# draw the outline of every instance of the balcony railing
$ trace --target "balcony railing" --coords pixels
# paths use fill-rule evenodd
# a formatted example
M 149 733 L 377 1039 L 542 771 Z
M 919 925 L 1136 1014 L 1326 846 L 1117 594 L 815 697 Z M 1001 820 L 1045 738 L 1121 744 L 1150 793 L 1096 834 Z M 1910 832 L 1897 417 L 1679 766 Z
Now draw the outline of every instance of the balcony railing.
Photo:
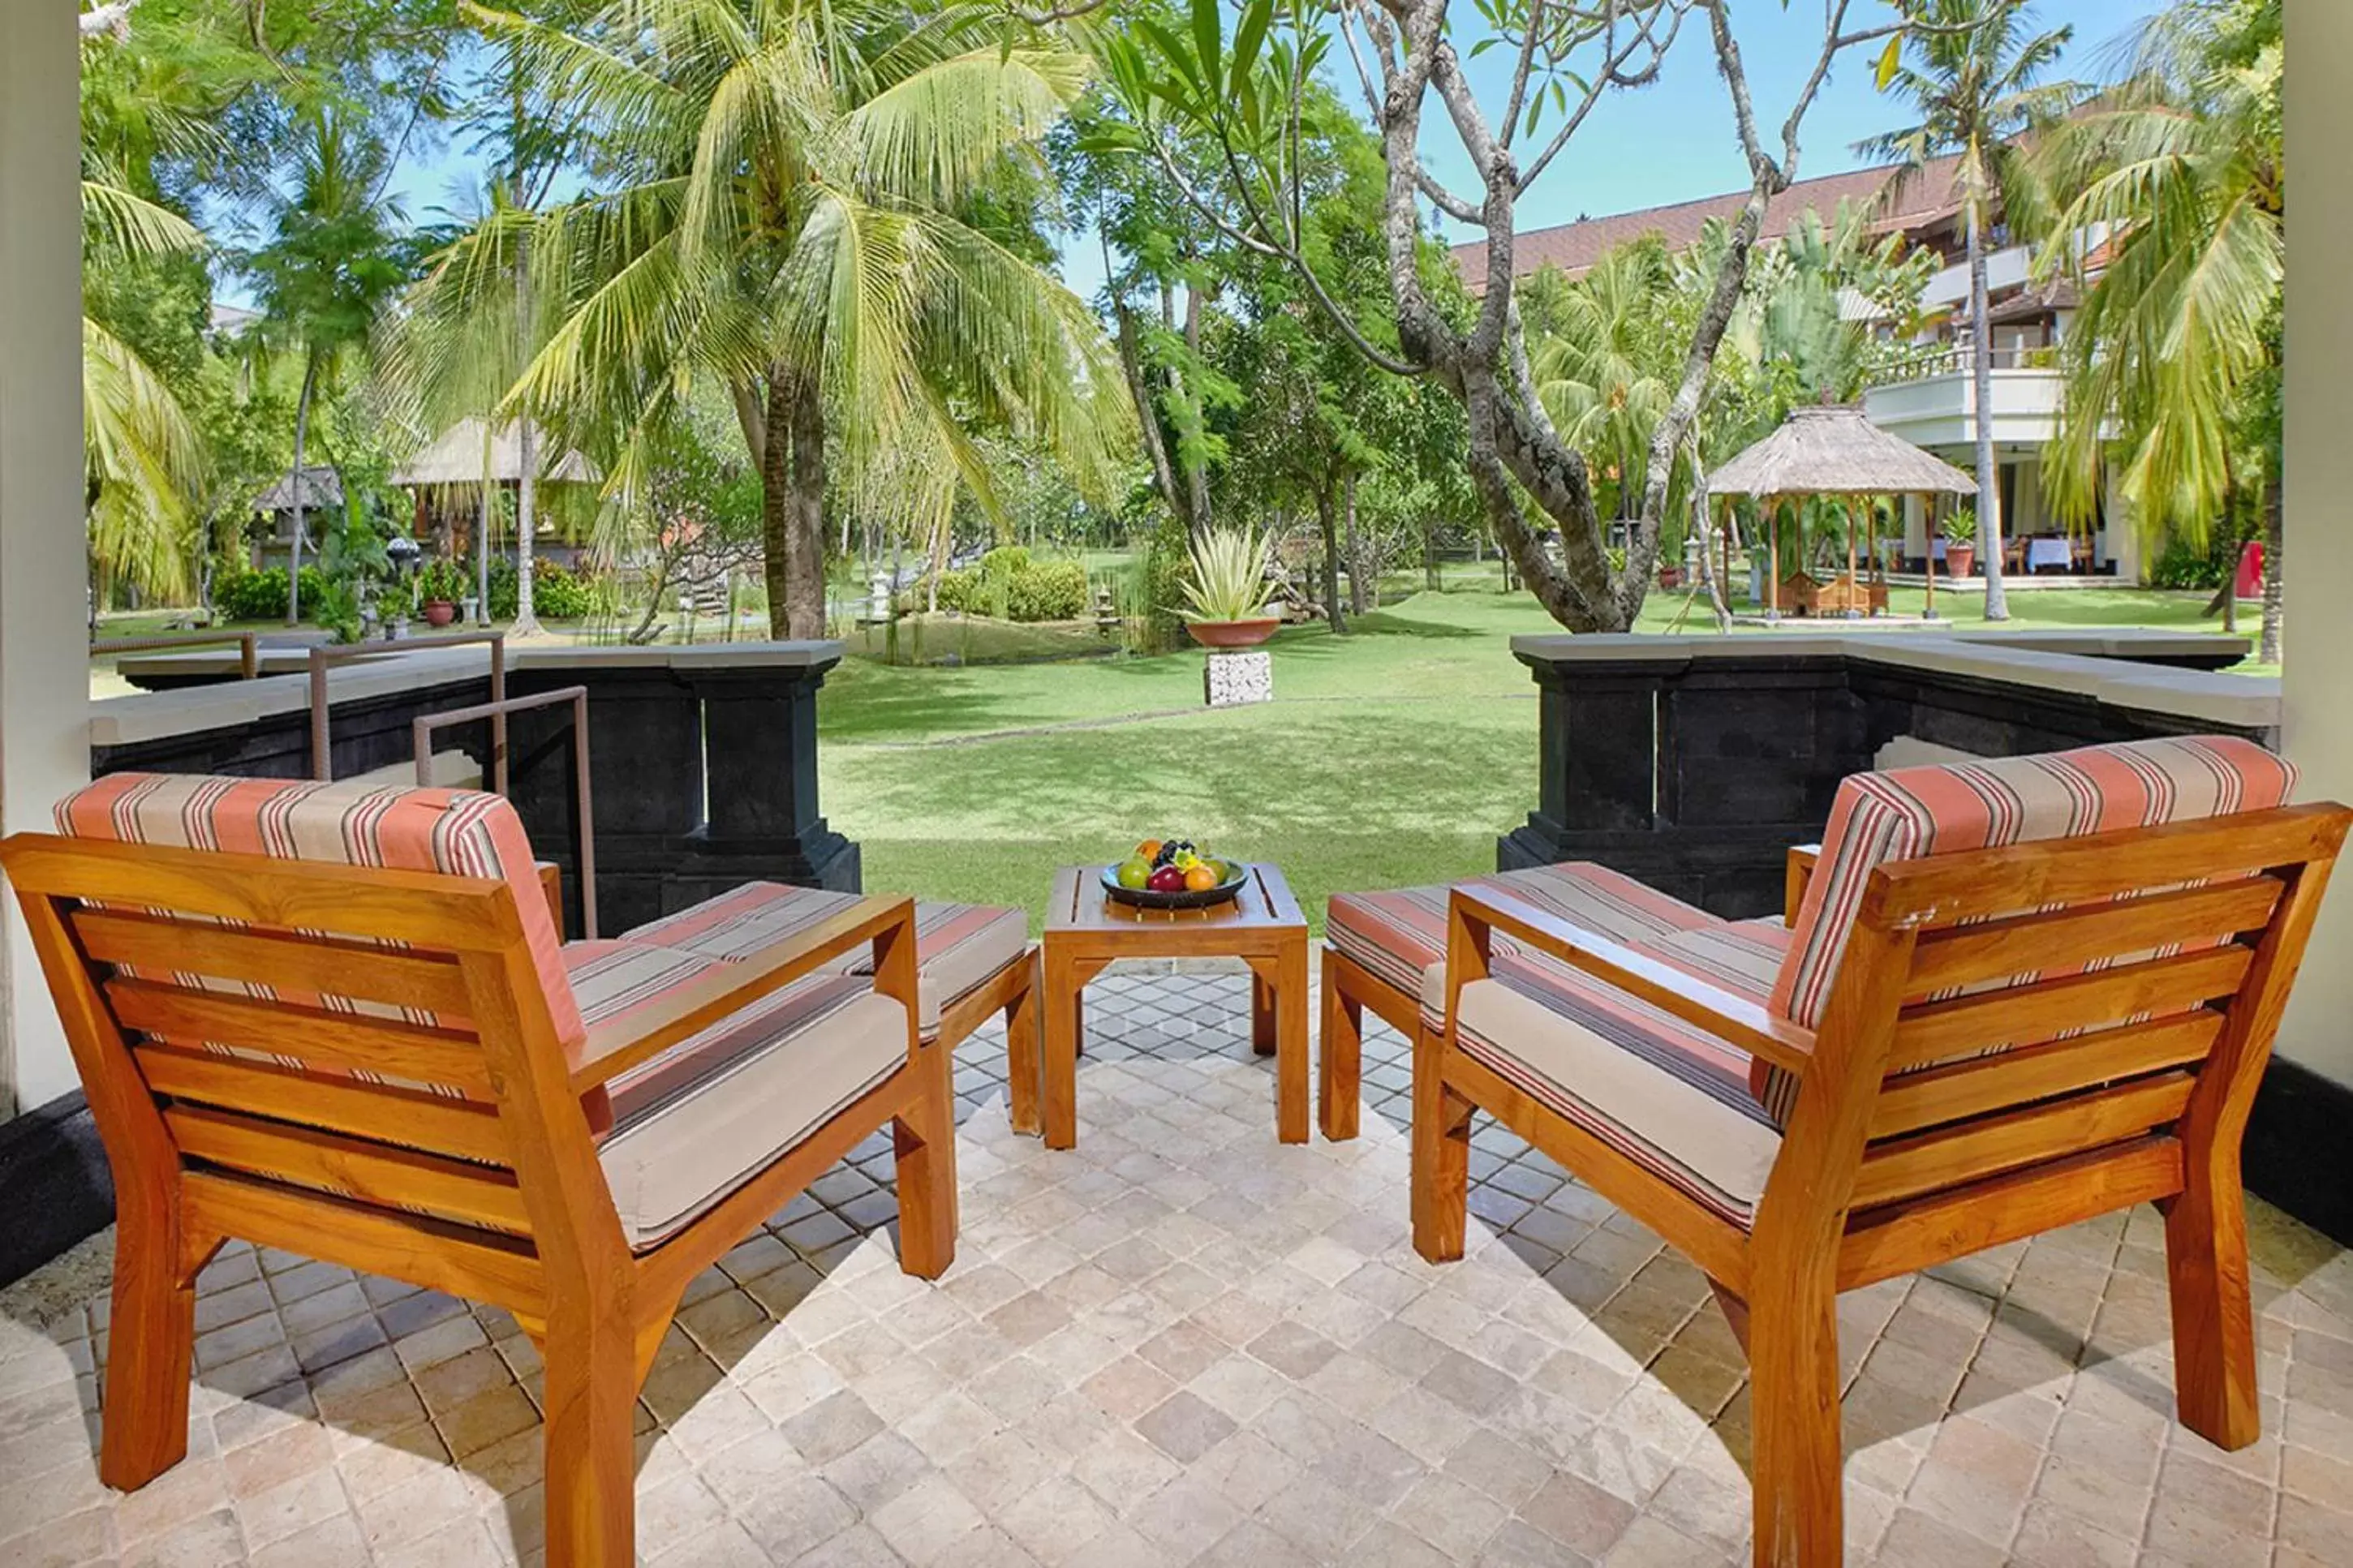
M 1976 362 L 1973 347 L 1966 343 L 1928 345 L 1905 353 L 1869 374 L 1867 384 L 1873 386 L 1896 385 L 1971 372 Z M 1989 366 L 1995 371 L 2055 369 L 2059 361 L 2057 346 L 2044 345 L 1998 347 L 1989 352 Z

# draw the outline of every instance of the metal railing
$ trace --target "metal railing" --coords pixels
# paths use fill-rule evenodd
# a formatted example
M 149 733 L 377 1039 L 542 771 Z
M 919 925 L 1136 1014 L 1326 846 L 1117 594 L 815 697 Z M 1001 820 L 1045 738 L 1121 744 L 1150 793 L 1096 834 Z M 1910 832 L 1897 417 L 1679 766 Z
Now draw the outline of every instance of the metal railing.
M 496 696 L 489 702 L 415 718 L 412 728 L 418 785 L 432 784 L 431 733 L 438 729 L 485 720 L 491 721 L 500 767 L 498 793 L 504 795 L 505 721 L 508 714 L 568 703 L 572 707 L 575 776 L 575 865 L 580 889 L 582 935 L 592 942 L 597 937 L 593 821 L 593 798 L 588 755 L 587 687 L 577 685 L 512 699 Z
M 506 795 L 508 781 L 504 636 L 501 632 L 470 632 L 406 639 L 389 644 L 359 644 L 311 647 L 308 654 L 310 744 L 312 778 L 327 782 L 333 777 L 330 741 L 329 667 L 354 659 L 439 647 L 489 644 L 491 650 L 491 773 L 494 794 Z
M 92 656 L 157 650 L 166 648 L 218 646 L 234 643 L 239 647 L 240 679 L 252 679 L 259 675 L 258 634 L 250 630 L 236 631 L 197 631 L 91 640 L 88 649 Z

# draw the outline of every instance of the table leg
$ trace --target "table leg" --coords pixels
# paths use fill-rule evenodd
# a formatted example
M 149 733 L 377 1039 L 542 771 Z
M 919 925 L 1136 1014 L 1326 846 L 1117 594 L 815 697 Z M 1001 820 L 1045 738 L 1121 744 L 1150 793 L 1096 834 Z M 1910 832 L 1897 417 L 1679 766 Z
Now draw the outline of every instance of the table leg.
M 1310 1021 L 1308 967 L 1304 940 L 1288 946 L 1279 960 L 1274 993 L 1277 1047 L 1277 1118 L 1279 1141 L 1287 1143 L 1306 1143 L 1310 1138 L 1309 1083 Z
M 1253 972 L 1251 983 L 1251 1009 L 1252 1044 L 1255 1053 L 1261 1057 L 1275 1054 L 1278 1048 L 1277 1031 L 1277 1008 L 1273 987 L 1266 978 Z
M 1028 985 L 1006 1010 L 1009 1122 L 1013 1131 L 1035 1135 L 1039 1131 L 1040 1011 L 1044 984 L 1041 961 L 1035 952 L 1029 957 Z
M 1044 964 L 1044 984 L 1039 1002 L 1044 1026 L 1041 1109 L 1044 1143 L 1050 1149 L 1073 1148 L 1076 1136 L 1075 1075 L 1080 1024 L 1080 991 L 1084 980 L 1079 967 L 1068 960 L 1049 955 Z
M 1318 1114 L 1324 1134 L 1328 1141 L 1345 1141 L 1358 1135 L 1363 1022 L 1361 1004 L 1343 994 L 1338 984 L 1336 957 L 1327 951 L 1322 972 L 1322 1015 L 1319 1048 Z

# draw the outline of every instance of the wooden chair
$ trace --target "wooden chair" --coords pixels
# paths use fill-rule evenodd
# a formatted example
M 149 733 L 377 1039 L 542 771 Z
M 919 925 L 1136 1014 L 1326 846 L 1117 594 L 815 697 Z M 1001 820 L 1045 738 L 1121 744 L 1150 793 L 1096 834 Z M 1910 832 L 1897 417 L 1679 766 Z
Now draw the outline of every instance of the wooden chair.
M 1413 1223 L 1417 1249 L 1434 1261 L 1463 1252 L 1470 1115 L 1483 1108 L 1688 1256 L 1710 1279 L 1750 1354 L 1756 1563 L 1835 1564 L 1843 1551 L 1836 1293 L 2147 1201 L 2164 1211 L 2180 1416 L 2224 1449 L 2256 1438 L 2255 1358 L 2239 1160 L 2241 1135 L 2324 888 L 2353 816 L 2338 805 L 2285 806 L 2287 767 L 2246 742 L 2190 739 L 1854 777 L 1843 785 L 1769 1002 L 1717 989 L 1489 888 L 1452 893 L 1444 1027 L 1419 1045 L 1414 1077 Z M 1728 1079 L 1691 1046 L 1693 1035 L 1749 1070 Z M 1535 970 L 1509 957 L 1505 942 L 1575 971 Z
M 62 805 L 62 835 L 16 834 L 0 849 L 67 1033 L 113 1170 L 119 1225 L 99 1469 L 111 1487 L 140 1488 L 185 1455 L 196 1274 L 227 1239 L 242 1238 L 506 1308 L 543 1352 L 548 1561 L 561 1565 L 634 1562 L 632 1405 L 687 1284 L 868 1135 L 894 1129 L 904 1270 L 936 1278 L 955 1254 L 954 1110 L 946 1050 L 917 1043 L 913 909 L 907 900 L 864 900 L 740 964 L 711 964 L 649 999 L 584 1025 L 518 821 L 502 800 L 465 792 L 114 774 Z M 871 979 L 817 973 L 860 945 L 875 952 Z

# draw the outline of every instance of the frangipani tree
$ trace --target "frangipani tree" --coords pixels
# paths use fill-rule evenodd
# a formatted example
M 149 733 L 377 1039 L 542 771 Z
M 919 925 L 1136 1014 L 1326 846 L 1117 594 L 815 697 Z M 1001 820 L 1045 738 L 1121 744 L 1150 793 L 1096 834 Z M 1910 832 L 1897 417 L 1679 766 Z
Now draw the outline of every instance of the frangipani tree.
M 575 435 L 594 431 L 615 455 L 607 484 L 623 491 L 638 480 L 651 443 L 701 385 L 723 388 L 760 474 L 771 626 L 778 637 L 823 635 L 828 467 L 838 458 L 850 483 L 887 455 L 921 507 L 935 509 L 947 474 L 993 506 L 987 468 L 966 432 L 985 423 L 1031 437 L 1082 477 L 1105 472 L 1131 434 L 1118 364 L 1087 308 L 1018 249 L 997 214 L 1008 167 L 1029 157 L 1085 82 L 1086 60 L 1062 47 L 1006 37 L 998 13 L 959 5 L 915 13 L 867 0 L 622 0 L 569 32 L 502 13 L 476 16 L 515 57 L 533 93 L 579 116 L 588 167 L 607 177 L 599 189 L 530 220 L 533 289 L 554 325 L 509 394 L 506 408 Z
M 1445 0 L 1341 0 L 1330 8 L 1246 0 L 1231 26 L 1219 0 L 1192 0 L 1185 26 L 1145 21 L 1103 42 L 1111 72 L 1146 148 L 1201 214 L 1238 244 L 1293 267 L 1326 319 L 1369 362 L 1399 375 L 1430 378 L 1463 405 L 1469 471 L 1493 531 L 1545 609 L 1570 630 L 1622 630 L 1633 623 L 1653 565 L 1677 454 L 1690 439 L 1716 355 L 1743 290 L 1768 203 L 1796 179 L 1802 123 L 1841 54 L 1875 40 L 1893 47 L 1912 25 L 1909 0 L 1894 21 L 1861 18 L 1855 0 L 1824 0 L 1819 47 L 1782 102 L 1761 108 L 1751 88 L 1728 0 L 1481 0 L 1475 20 Z M 1688 26 L 1712 51 L 1752 183 L 1704 300 L 1683 341 L 1663 415 L 1652 423 L 1630 545 L 1621 566 L 1609 554 L 1587 452 L 1562 433 L 1535 385 L 1514 262 L 1518 203 L 1559 159 L 1607 96 L 1654 81 Z M 1381 143 L 1385 179 L 1380 222 L 1394 350 L 1324 287 L 1303 244 L 1297 112 L 1325 61 L 1356 89 Z M 1422 230 L 1425 204 L 1478 232 L 1478 298 L 1464 310 L 1431 267 Z M 1466 158 L 1476 190 L 1448 186 L 1424 163 L 1423 137 L 1451 133 Z M 1178 153 L 1195 136 L 1208 136 L 1225 154 L 1212 184 L 1191 176 Z M 1465 55 L 1494 48 L 1509 64 L 1490 90 L 1472 81 Z M 1558 530 L 1557 557 L 1542 542 L 1546 530 Z

